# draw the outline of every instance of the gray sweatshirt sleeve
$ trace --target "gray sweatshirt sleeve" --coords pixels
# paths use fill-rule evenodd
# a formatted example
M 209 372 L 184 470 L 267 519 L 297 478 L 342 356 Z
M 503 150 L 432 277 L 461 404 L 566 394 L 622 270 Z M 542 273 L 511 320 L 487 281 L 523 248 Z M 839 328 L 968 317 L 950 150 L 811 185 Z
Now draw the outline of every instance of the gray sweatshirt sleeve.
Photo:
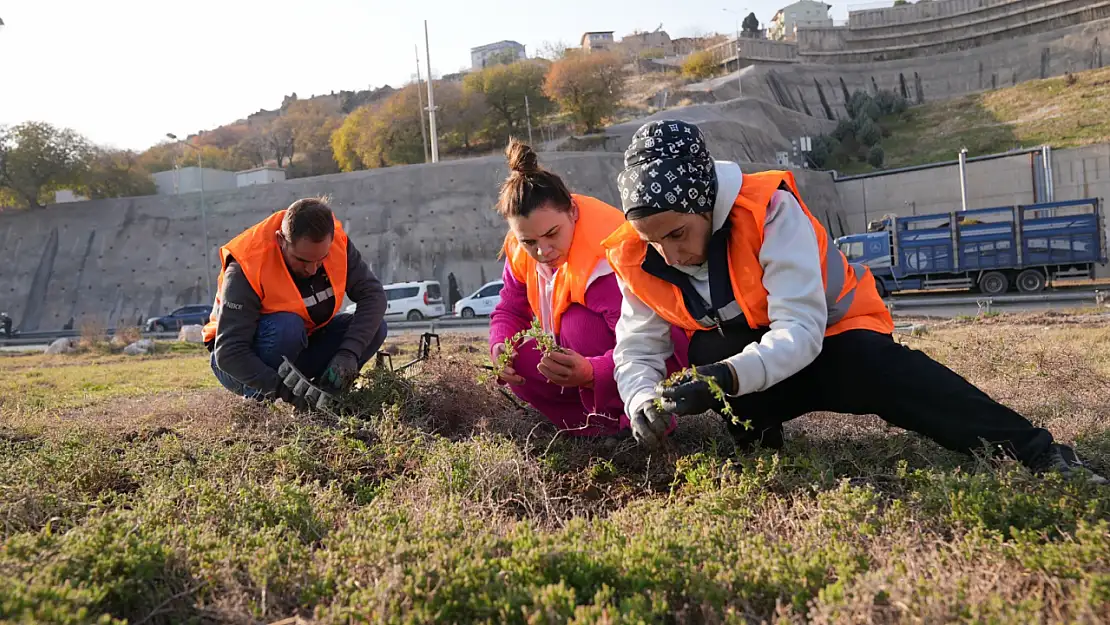
M 384 318 L 387 305 L 386 297 L 381 282 L 364 261 L 354 243 L 348 239 L 347 254 L 347 271 L 346 296 L 357 305 L 354 317 L 340 346 L 340 350 L 347 350 L 357 358 L 361 356 L 378 331 Z
M 771 328 L 759 342 L 750 344 L 738 354 L 726 359 L 736 371 L 739 384 L 738 395 L 762 391 L 794 375 L 814 361 L 821 352 L 827 317 L 827 306 L 816 234 L 808 218 L 793 195 L 780 189 L 773 195 L 766 219 L 764 241 L 758 257 L 763 268 L 763 284 L 768 292 L 768 313 Z
M 213 352 L 217 367 L 248 387 L 267 393 L 275 392 L 280 380 L 276 371 L 265 364 L 255 353 L 252 347 L 261 312 L 260 298 L 244 275 L 238 263 L 231 261 L 224 272 L 223 288 L 219 300 L 220 306 Z

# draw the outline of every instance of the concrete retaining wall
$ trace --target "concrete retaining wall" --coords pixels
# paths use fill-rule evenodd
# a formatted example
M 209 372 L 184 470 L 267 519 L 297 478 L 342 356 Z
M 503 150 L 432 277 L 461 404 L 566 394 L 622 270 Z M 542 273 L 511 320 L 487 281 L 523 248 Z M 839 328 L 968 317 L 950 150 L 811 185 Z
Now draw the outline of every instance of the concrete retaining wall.
M 978 47 L 990 43 L 1038 33 L 1049 32 L 1110 17 L 1110 0 L 1018 0 L 1014 2 L 988 4 L 976 10 L 947 17 L 882 27 L 858 28 L 852 26 L 835 28 L 798 29 L 799 58 L 806 63 L 863 63 L 932 55 Z
M 0 214 L 0 307 L 11 313 L 19 330 L 58 329 L 72 319 L 76 327 L 92 322 L 110 326 L 134 324 L 182 305 L 208 302 L 207 282 L 215 283 L 218 247 L 247 227 L 301 197 L 329 193 L 335 211 L 370 264 L 384 282 L 438 278 L 446 293 L 453 274 L 463 295 L 501 275 L 502 265 L 497 259 L 506 228 L 491 208 L 507 169 L 502 158 L 490 157 L 302 179 L 206 194 L 210 263 L 206 263 L 199 194 L 89 201 Z M 563 176 L 573 190 L 616 204 L 615 178 L 623 159 L 616 153 L 549 153 L 541 155 L 541 162 Z M 802 189 L 820 208 L 818 215 L 835 223 L 840 201 L 829 174 L 800 171 Z M 750 171 L 761 166 L 744 165 Z
M 1083 25 L 995 43 L 970 50 L 920 58 L 860 64 L 832 65 L 808 64 L 751 67 L 744 70 L 743 79 L 744 95 L 763 99 L 794 111 L 823 116 L 822 98 L 828 103 L 836 118 L 846 117 L 845 94 L 861 89 L 871 92 L 877 89 L 887 89 L 903 94 L 913 103 L 944 100 L 972 93 L 1014 85 L 1020 82 L 1102 67 L 1110 62 L 1110 52 L 1104 52 L 1104 44 L 1110 44 L 1110 18 Z M 707 83 L 718 99 L 735 98 L 738 93 L 735 76 Z

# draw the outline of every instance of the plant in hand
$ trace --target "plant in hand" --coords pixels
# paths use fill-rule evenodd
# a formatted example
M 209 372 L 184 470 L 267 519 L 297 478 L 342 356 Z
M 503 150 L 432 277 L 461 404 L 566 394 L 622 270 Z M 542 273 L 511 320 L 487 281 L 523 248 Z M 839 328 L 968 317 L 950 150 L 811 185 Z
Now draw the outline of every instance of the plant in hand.
M 502 344 L 503 345 L 494 362 L 492 368 L 478 377 L 478 381 L 483 384 L 501 377 L 507 367 L 511 366 L 517 354 L 517 347 L 529 338 L 535 339 L 538 347 L 544 355 L 554 352 L 564 352 L 558 345 L 554 336 L 543 329 L 539 318 L 533 318 L 529 328 L 521 331 L 505 339 Z
M 704 383 L 713 397 L 718 402 L 720 409 L 714 409 L 723 416 L 728 417 L 734 424 L 741 425 L 748 429 L 752 428 L 750 420 L 741 421 L 735 413 L 727 399 L 726 393 L 714 377 L 700 373 L 693 367 L 689 367 L 676 372 L 659 384 L 660 388 L 665 389 L 676 388 L 682 384 L 697 382 Z M 666 404 L 660 396 L 653 399 L 656 409 L 666 410 Z

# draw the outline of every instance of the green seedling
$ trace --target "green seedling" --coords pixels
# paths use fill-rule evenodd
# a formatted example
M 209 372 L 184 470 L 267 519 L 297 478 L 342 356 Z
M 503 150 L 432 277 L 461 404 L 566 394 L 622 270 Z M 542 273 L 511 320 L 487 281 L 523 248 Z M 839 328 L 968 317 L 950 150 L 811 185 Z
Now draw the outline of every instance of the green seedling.
M 741 425 L 748 429 L 752 428 L 750 420 L 741 421 L 734 412 L 723 390 L 713 377 L 699 374 L 693 366 L 676 372 L 659 384 L 663 388 L 673 388 L 682 380 L 687 379 L 705 382 L 714 398 L 718 400 L 722 407 L 719 411 L 721 415 L 730 419 L 734 424 Z M 662 411 L 666 410 L 662 398 L 656 397 L 654 401 L 656 408 Z
M 535 340 L 539 349 L 545 355 L 555 352 L 565 352 L 558 344 L 554 336 L 544 330 L 539 318 L 533 318 L 530 327 L 517 333 L 503 341 L 504 348 L 494 363 L 492 369 L 480 375 L 477 380 L 483 384 L 500 377 L 504 371 L 513 361 L 517 354 L 517 347 L 530 338 Z

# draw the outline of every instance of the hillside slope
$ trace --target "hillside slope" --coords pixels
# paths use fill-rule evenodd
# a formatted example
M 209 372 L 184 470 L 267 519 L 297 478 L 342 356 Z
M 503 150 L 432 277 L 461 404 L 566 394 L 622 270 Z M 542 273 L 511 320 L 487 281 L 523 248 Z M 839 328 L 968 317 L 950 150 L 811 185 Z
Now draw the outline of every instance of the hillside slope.
M 967 147 L 970 156 L 1001 152 L 1014 148 L 1048 144 L 1057 149 L 1110 141 L 1110 67 L 1062 77 L 1025 82 L 1012 87 L 912 108 L 905 119 L 883 121 L 892 134 L 882 140 L 888 168 L 955 159 L 960 147 Z

